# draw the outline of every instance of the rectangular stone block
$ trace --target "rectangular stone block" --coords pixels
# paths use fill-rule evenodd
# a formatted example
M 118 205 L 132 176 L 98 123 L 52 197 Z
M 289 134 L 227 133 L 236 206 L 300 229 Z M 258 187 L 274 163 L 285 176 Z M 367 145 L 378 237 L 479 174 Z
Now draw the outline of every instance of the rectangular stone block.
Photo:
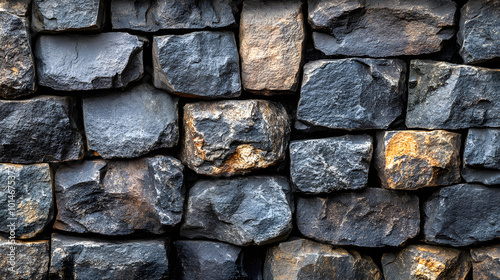
M 0 259 L 0 278 L 8 280 L 47 280 L 50 258 L 50 247 L 49 241 L 36 241 L 22 242 L 18 241 L 13 244 L 7 239 L 0 237 L 0 255 L 2 256 Z M 12 250 L 13 245 L 15 249 Z
M 488 185 L 495 185 L 500 184 L 500 129 L 477 129 L 473 128 L 468 131 L 463 157 L 464 157 L 464 164 L 462 174 L 465 180 L 470 183 L 474 182 L 481 183 Z

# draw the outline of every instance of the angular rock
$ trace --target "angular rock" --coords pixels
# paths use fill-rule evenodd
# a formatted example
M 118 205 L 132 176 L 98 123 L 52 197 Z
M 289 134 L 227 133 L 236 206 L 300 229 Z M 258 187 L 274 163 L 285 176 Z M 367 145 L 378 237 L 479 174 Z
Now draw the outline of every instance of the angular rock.
M 404 61 L 393 59 L 377 59 L 347 58 L 349 59 L 320 60 L 307 63 L 304 67 L 304 74 L 297 112 L 297 120 L 312 126 L 318 126 L 335 129 L 386 129 L 402 114 L 405 102 L 406 65 Z
M 464 179 L 468 182 L 479 182 L 488 185 L 495 185 L 500 184 L 500 129 L 475 129 L 473 128 L 468 131 L 464 153 L 464 167 L 462 173 Z
M 179 137 L 177 104 L 179 99 L 170 95 L 147 84 L 142 84 L 123 92 L 115 92 L 104 95 L 94 96 L 83 98 L 83 112 L 86 136 L 89 149 L 96 151 L 100 156 L 106 159 L 117 158 L 129 158 L 141 156 L 155 149 L 172 147 L 176 145 Z
M 189 238 L 209 238 L 241 246 L 254 244 L 261 245 L 286 239 L 292 228 L 292 217 L 293 201 L 289 184 L 285 177 L 275 176 L 252 176 L 232 179 L 205 181 L 199 181 L 190 189 L 186 211 L 180 232 L 182 236 Z
M 40 96 L 28 100 L 12 101 L 0 101 L 0 162 L 27 163 L 50 162 L 56 162 L 80 159 L 83 155 L 83 146 L 82 137 L 77 127 L 75 117 L 75 104 L 73 99 L 68 97 L 44 96 Z
M 290 168 L 291 180 L 300 192 L 312 194 L 323 193 L 328 193 L 334 191 L 351 189 L 351 190 L 364 188 L 368 181 L 368 173 L 372 156 L 372 138 L 367 135 L 347 135 L 345 136 L 319 139 L 291 141 L 290 146 Z
M 106 235 L 122 235 L 145 232 L 156 234 L 163 234 L 168 227 L 172 227 L 181 222 L 184 198 L 183 179 L 183 165 L 177 160 L 166 155 L 127 161 L 110 161 L 96 160 L 60 167 L 55 174 L 55 186 L 58 214 L 53 228 L 66 231 L 82 233 L 96 233 Z
M 471 248 L 470 252 L 471 254 L 473 270 L 473 280 L 481 280 L 500 279 L 500 244 L 490 246 L 479 248 Z
M 454 35 L 454 17 L 456 10 L 456 4 L 450 0 L 428 0 L 416 2 L 411 0 L 402 0 L 396 5 L 391 0 L 369 0 L 365 1 L 349 0 L 340 1 L 336 0 L 308 0 L 309 8 L 308 19 L 313 29 L 321 32 L 313 32 L 314 47 L 327 55 L 365 56 L 378 57 L 384 57 L 406 55 L 418 55 L 436 52 L 441 50 L 443 43 Z
M 298 197 L 296 218 L 298 228 L 303 235 L 319 241 L 329 243 L 333 245 L 350 245 L 366 247 L 400 246 L 407 240 L 416 236 L 419 232 L 420 223 L 419 202 L 417 195 L 376 188 L 368 188 L 360 192 L 351 192 L 341 193 L 326 197 Z
M 475 184 L 459 184 L 452 186 L 443 188 L 437 191 L 425 202 L 424 209 L 424 230 L 425 240 L 431 243 L 455 246 L 466 246 L 480 242 L 491 240 L 500 236 L 500 224 L 499 220 L 500 214 L 500 188 L 491 188 Z
M 18 16 L 20 17 L 24 17 L 28 15 L 28 11 L 31 4 L 31 0 L 0 0 L 0 11 L 4 11 Z
M 298 88 L 300 71 L 304 58 L 303 54 L 305 47 L 305 30 L 302 12 L 302 4 L 300 0 L 280 1 L 246 0 L 243 4 L 240 25 L 240 50 L 242 66 L 242 82 L 245 90 L 263 94 L 270 95 L 285 91 L 295 92 Z
M 46 280 L 49 268 L 50 254 L 49 241 L 42 241 L 20 242 L 18 241 L 13 244 L 6 239 L 0 237 L 0 254 L 3 256 L 0 260 L 0 271 L 1 279 L 32 280 Z
M 232 100 L 228 101 L 189 103 L 184 106 L 184 116 L 183 120 L 184 138 L 181 145 L 181 160 L 190 168 L 200 174 L 215 176 L 228 176 L 247 173 L 254 170 L 268 167 L 285 159 L 290 131 L 290 123 L 285 108 L 281 104 L 263 100 Z
M 114 88 L 123 88 L 129 83 L 143 77 L 143 47 L 146 39 L 126 33 L 116 32 L 112 33 L 103 33 L 96 35 L 41 35 L 36 42 L 35 54 L 37 61 L 37 72 L 39 84 L 57 90 L 67 91 L 84 90 L 92 90 Z
M 500 86 L 500 69 L 492 69 L 425 60 L 412 60 L 410 66 L 408 106 L 406 120 L 406 125 L 413 128 L 438 129 L 462 129 L 472 127 L 500 127 L 500 96 L 497 91 Z
M 241 89 L 238 53 L 234 34 L 228 31 L 220 32 L 203 31 L 180 35 L 154 36 L 153 53 L 154 75 L 154 85 L 171 93 L 182 96 L 208 98 L 227 98 L 240 96 Z

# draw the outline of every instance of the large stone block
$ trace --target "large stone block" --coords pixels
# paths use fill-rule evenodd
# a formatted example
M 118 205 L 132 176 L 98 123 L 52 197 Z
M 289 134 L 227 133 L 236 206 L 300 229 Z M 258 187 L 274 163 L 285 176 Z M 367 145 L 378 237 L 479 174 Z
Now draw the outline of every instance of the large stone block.
M 464 155 L 464 165 L 462 175 L 467 182 L 477 182 L 489 185 L 495 185 L 500 184 L 500 129 L 475 129 L 473 128 L 468 131 L 463 157 Z
M 0 259 L 0 278 L 7 280 L 46 280 L 48 275 L 50 256 L 50 252 L 49 241 L 41 241 L 21 242 L 17 241 L 13 243 L 2 237 L 0 237 L 0 254 L 3 256 Z
M 471 248 L 470 252 L 471 254 L 473 270 L 473 280 L 485 280 L 500 279 L 500 244 L 490 246 L 478 248 Z

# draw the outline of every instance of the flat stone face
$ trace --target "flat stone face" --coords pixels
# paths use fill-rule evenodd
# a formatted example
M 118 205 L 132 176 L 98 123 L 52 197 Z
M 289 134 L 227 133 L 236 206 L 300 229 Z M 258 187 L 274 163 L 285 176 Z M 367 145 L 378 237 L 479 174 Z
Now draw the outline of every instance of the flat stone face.
M 0 11 L 5 11 L 12 14 L 22 17 L 26 16 L 28 14 L 28 10 L 31 3 L 31 0 L 0 0 Z
M 368 173 L 373 150 L 371 137 L 367 135 L 347 135 L 345 136 L 319 139 L 291 141 L 290 146 L 290 168 L 291 180 L 300 192 L 312 194 L 323 193 L 328 193 L 334 191 L 351 189 L 351 190 L 364 188 L 368 181 Z
M 227 98 L 240 96 L 241 89 L 238 53 L 234 33 L 227 31 L 220 32 L 203 31 L 180 35 L 154 36 L 153 43 L 154 85 L 169 92 L 182 96 L 208 98 Z
M 470 252 L 472 260 L 473 272 L 473 280 L 481 280 L 500 279 L 500 265 L 499 261 L 500 257 L 500 244 L 479 248 L 471 248 Z
M 500 86 L 500 70 L 470 66 L 424 60 L 412 60 L 410 66 L 408 106 L 406 120 L 406 126 L 413 128 L 438 129 L 462 129 L 472 127 L 500 127 L 500 96 L 497 91 Z
M 49 241 L 18 242 L 12 243 L 2 237 L 0 240 L 0 253 L 3 257 L 0 260 L 0 274 L 3 279 L 30 280 L 46 280 L 49 267 L 50 253 Z M 15 261 L 11 261 L 9 254 L 14 255 Z M 10 248 L 14 246 L 15 250 L 13 252 Z
M 189 103 L 184 106 L 184 115 L 183 120 L 184 138 L 181 144 L 181 160 L 190 168 L 200 174 L 215 176 L 228 176 L 247 173 L 254 170 L 268 167 L 285 159 L 290 131 L 290 122 L 285 109 L 281 104 L 263 100 L 234 100 L 230 101 L 206 102 Z
M 243 4 L 240 23 L 240 49 L 242 65 L 242 80 L 245 90 L 263 94 L 271 95 L 281 91 L 290 91 L 294 92 L 298 89 L 300 72 L 303 59 L 303 53 L 305 46 L 305 30 L 302 12 L 302 4 L 299 0 L 283 1 L 246 0 Z
M 327 128 L 352 130 L 359 129 L 386 129 L 396 118 L 402 114 L 405 102 L 406 65 L 404 61 L 393 59 L 375 59 L 349 58 L 348 59 L 320 60 L 307 63 L 304 67 L 304 74 L 297 112 L 297 120 L 313 126 L 318 126 Z
M 464 179 L 468 182 L 477 182 L 489 185 L 495 185 L 500 184 L 500 129 L 475 129 L 473 128 L 468 131 L 463 157 L 464 155 L 464 167 L 462 173 Z
M 336 0 L 309 0 L 308 20 L 314 30 L 319 31 L 313 33 L 314 47 L 327 55 L 363 56 L 380 57 L 407 55 L 417 55 L 431 53 L 441 50 L 443 43 L 454 35 L 454 17 L 456 10 L 456 4 L 450 0 L 429 0 L 421 1 L 403 0 L 394 5 L 394 1 L 386 0 L 369 0 L 365 1 L 349 0 L 340 1 Z
M 181 236 L 189 238 L 204 238 L 213 239 L 241 246 L 254 244 L 261 245 L 286 239 L 292 228 L 292 218 L 293 200 L 291 196 L 291 190 L 288 182 L 284 177 L 276 176 L 253 176 L 233 179 L 206 181 L 199 181 L 190 189 L 186 211 L 180 231 Z
M 140 156 L 156 149 L 172 147 L 176 145 L 179 137 L 177 104 L 179 99 L 147 84 L 142 84 L 123 92 L 115 92 L 83 98 L 83 112 L 86 136 L 89 149 L 95 151 L 102 157 L 106 159 L 117 158 L 131 158 Z
M 420 220 L 418 196 L 411 194 L 376 188 L 368 188 L 360 192 L 349 192 L 336 194 L 328 197 L 299 197 L 297 201 L 296 217 L 298 229 L 304 236 L 335 245 L 350 245 L 366 247 L 400 246 L 407 240 L 416 236 L 419 232 Z
M 454 246 L 466 246 L 480 242 L 492 240 L 500 235 L 500 223 L 498 218 L 500 217 L 500 188 L 491 188 L 480 185 L 472 184 L 459 184 L 452 186 L 443 188 L 437 191 L 425 202 L 424 209 L 424 230 L 425 240 L 432 243 L 449 245 Z
M 128 33 L 112 32 L 114 33 L 103 33 L 96 35 L 43 35 L 39 37 L 36 43 L 35 53 L 37 65 L 38 84 L 57 90 L 67 91 L 107 89 L 112 88 L 123 88 L 130 82 L 137 80 L 143 75 L 143 47 L 145 39 Z
M 60 167 L 55 174 L 55 187 L 58 213 L 54 228 L 61 230 L 80 233 L 96 233 L 106 235 L 122 235 L 146 232 L 156 234 L 163 234 L 168 227 L 172 227 L 180 223 L 183 211 L 184 192 L 183 187 L 183 166 L 178 160 L 167 156 L 158 156 L 128 161 L 110 161 L 96 160 Z

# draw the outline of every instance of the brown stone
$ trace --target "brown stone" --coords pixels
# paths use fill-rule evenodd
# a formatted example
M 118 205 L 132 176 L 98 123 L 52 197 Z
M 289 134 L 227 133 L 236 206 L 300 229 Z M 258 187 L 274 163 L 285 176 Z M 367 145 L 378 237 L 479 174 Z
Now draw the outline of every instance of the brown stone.
M 22 17 L 27 16 L 29 7 L 30 7 L 31 1 L 32 0 L 0 0 L 0 11 L 5 11 L 12 14 Z
M 50 256 L 49 241 L 39 241 L 23 242 L 17 241 L 13 244 L 7 239 L 0 237 L 0 255 L 2 256 L 0 259 L 0 279 L 13 280 L 43 280 L 47 279 Z M 14 251 L 14 261 L 10 258 Z M 11 250 L 13 246 L 15 249 Z
M 479 248 L 471 248 L 470 252 L 472 260 L 473 280 L 485 280 L 500 279 L 500 244 Z

